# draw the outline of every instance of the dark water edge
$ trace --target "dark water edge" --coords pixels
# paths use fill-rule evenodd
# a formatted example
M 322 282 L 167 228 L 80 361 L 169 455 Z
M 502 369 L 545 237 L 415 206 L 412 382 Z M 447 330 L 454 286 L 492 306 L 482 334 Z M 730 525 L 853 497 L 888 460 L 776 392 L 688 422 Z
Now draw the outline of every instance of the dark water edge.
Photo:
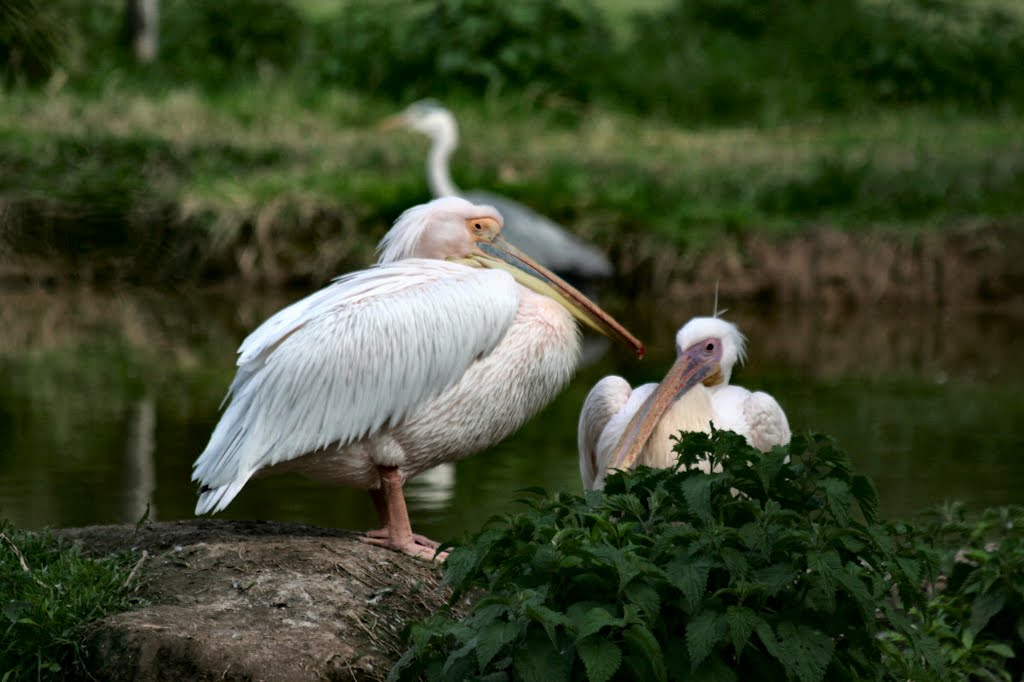
M 218 405 L 234 372 L 234 350 L 244 336 L 270 313 L 302 294 L 293 292 L 188 291 L 99 293 L 80 290 L 68 292 L 27 291 L 0 296 L 0 514 L 27 528 L 136 521 L 149 506 L 151 520 L 190 518 L 196 500 L 189 470 L 217 421 Z M 883 512 L 902 517 L 946 499 L 963 499 L 973 508 L 1024 501 L 1024 371 L 1012 347 L 1024 330 L 1024 319 L 1010 312 L 956 312 L 908 306 L 849 310 L 832 307 L 768 307 L 745 301 L 725 301 L 731 318 L 750 338 L 749 365 L 736 373 L 734 382 L 772 392 L 787 410 L 793 429 L 831 433 L 851 456 L 857 471 L 870 475 L 879 487 Z M 431 472 L 407 486 L 414 526 L 429 535 L 444 539 L 474 528 L 491 515 L 516 510 L 515 491 L 527 486 L 579 491 L 575 438 L 578 413 L 588 389 L 603 375 L 619 373 L 635 384 L 659 379 L 670 363 L 675 329 L 692 315 L 709 313 L 710 305 L 670 302 L 640 295 L 631 302 L 605 294 L 604 304 L 646 342 L 650 354 L 642 363 L 615 347 L 581 370 L 573 383 L 554 403 L 512 437 L 487 452 Z M 331 488 L 295 476 L 251 481 L 223 516 L 234 519 L 270 519 L 359 529 L 373 526 L 376 517 L 364 491 Z

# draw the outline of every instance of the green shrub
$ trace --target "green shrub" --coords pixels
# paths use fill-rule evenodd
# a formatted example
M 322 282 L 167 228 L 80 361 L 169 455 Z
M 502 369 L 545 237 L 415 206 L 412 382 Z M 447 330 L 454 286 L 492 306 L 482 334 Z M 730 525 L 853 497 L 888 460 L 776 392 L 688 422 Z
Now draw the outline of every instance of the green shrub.
M 905 609 L 924 605 L 921 584 L 935 567 L 909 527 L 878 520 L 876 493 L 869 479 L 851 473 L 848 459 L 825 436 L 795 437 L 789 447 L 761 455 L 733 433 L 716 432 L 711 436 L 688 433 L 677 447 L 683 466 L 708 457 L 722 473 L 643 469 L 609 477 L 605 491 L 580 496 L 561 493 L 528 500 L 529 511 L 505 517 L 450 552 L 445 579 L 454 590 L 454 605 L 470 592 L 479 596 L 461 621 L 441 612 L 407 630 L 410 647 L 391 673 L 392 679 L 665 679 L 770 680 L 877 679 L 891 677 L 878 634 L 891 631 L 901 636 L 902 659 L 917 680 L 936 675 L 939 663 L 937 646 L 914 628 Z
M 929 600 L 924 606 L 913 610 L 912 616 L 922 630 L 937 640 L 941 649 L 944 672 L 949 679 L 1005 681 L 1020 680 L 1024 674 L 1024 507 L 1017 506 L 988 510 L 978 519 L 969 522 L 963 505 L 954 503 L 932 512 L 920 522 L 921 535 L 934 544 L 932 549 L 941 569 L 941 577 L 931 587 Z M 899 663 L 905 650 L 906 640 L 898 633 L 885 633 L 884 640 L 890 648 L 891 661 Z
M 291 5 L 273 0 L 221 0 L 217 2 L 191 2 L 187 0 L 164 0 L 161 42 L 160 69 L 176 80 L 189 80 L 219 86 L 227 79 L 249 76 L 268 70 L 287 72 L 296 68 L 310 49 L 314 38 L 313 29 Z
M 62 28 L 57 14 L 48 3 L 37 0 L 25 0 L 21 2 L 0 2 L 0 85 L 9 86 L 15 83 L 34 84 L 41 82 L 51 75 L 61 60 Z
M 1024 23 L 1019 16 L 952 0 L 910 0 L 875 4 L 866 0 L 678 0 L 665 9 L 638 16 L 627 60 L 621 60 L 613 96 L 636 110 L 656 112 L 685 121 L 764 120 L 810 111 L 850 110 L 868 104 L 950 103 L 969 109 L 1024 105 Z
M 610 56 L 610 33 L 601 13 L 587 0 L 525 0 L 509 3 L 495 3 L 488 0 L 415 0 L 409 3 L 356 3 L 320 28 L 328 66 L 326 75 L 329 80 L 398 99 L 443 95 L 461 91 L 479 95 L 485 92 L 527 91 L 535 95 L 552 93 L 584 100 L 597 74 L 594 67 Z
M 130 574 L 130 558 L 127 554 L 97 560 L 83 556 L 77 546 L 67 545 L 47 534 L 16 532 L 7 521 L 0 521 L 0 611 L 0 677 L 4 680 L 59 678 L 67 674 L 78 659 L 79 636 L 85 624 L 109 613 L 127 608 L 129 601 L 127 581 Z

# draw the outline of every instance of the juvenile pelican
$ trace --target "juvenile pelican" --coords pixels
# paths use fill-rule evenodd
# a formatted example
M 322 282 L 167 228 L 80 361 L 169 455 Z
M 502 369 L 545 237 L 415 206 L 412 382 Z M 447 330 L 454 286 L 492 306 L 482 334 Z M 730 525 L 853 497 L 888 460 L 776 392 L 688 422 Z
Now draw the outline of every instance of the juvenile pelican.
M 736 325 L 716 317 L 695 317 L 682 327 L 677 336 L 678 343 L 685 345 L 709 336 L 716 336 L 722 340 L 721 383 L 709 389 L 713 411 L 713 421 L 716 428 L 733 431 L 743 436 L 750 445 L 762 451 L 769 451 L 773 446 L 786 444 L 790 441 L 791 433 L 787 418 L 779 403 L 770 395 L 760 391 L 752 392 L 743 387 L 730 384 L 732 370 L 738 361 L 742 364 L 746 356 L 745 338 Z
M 607 277 L 613 273 L 612 264 L 604 254 L 555 223 L 522 204 L 506 197 L 480 190 L 462 191 L 452 182 L 448 164 L 458 142 L 458 125 L 452 113 L 434 100 L 421 100 L 409 105 L 406 109 L 382 122 L 381 128 L 407 127 L 429 137 L 432 143 L 428 154 L 427 165 L 428 184 L 433 197 L 460 196 L 475 203 L 481 203 L 495 206 L 505 219 L 503 234 L 511 242 L 533 256 L 536 261 L 558 272 L 582 278 Z
M 468 456 L 502 440 L 542 408 L 566 385 L 579 359 L 579 333 L 573 317 L 643 353 L 642 345 L 598 306 L 501 239 L 502 218 L 495 209 L 450 196 L 405 211 L 381 242 L 378 266 L 341 277 L 331 285 L 277 312 L 247 337 L 239 347 L 238 371 L 229 391 L 230 401 L 206 448 L 194 464 L 193 479 L 202 484 L 196 514 L 223 510 L 253 475 L 293 471 L 332 483 L 369 489 L 383 526 L 365 540 L 417 556 L 431 555 L 437 544 L 412 533 L 402 489 L 403 481 L 434 466 Z
M 608 376 L 599 381 L 588 394 L 581 412 L 578 428 L 578 441 L 581 477 L 586 490 L 603 488 L 605 475 L 608 471 L 642 465 L 665 468 L 675 463 L 676 457 L 670 437 L 681 431 L 708 431 L 713 409 L 708 388 L 721 380 L 722 341 L 713 335 L 691 342 L 685 347 L 679 343 L 681 331 L 677 336 L 677 359 L 660 384 L 645 384 L 632 390 L 626 380 L 618 376 Z

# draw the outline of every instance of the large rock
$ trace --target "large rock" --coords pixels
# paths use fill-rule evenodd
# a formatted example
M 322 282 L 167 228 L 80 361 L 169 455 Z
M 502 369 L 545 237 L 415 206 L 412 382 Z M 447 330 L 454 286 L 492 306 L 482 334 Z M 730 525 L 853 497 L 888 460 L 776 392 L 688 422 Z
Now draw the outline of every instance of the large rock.
M 64 538 L 81 542 L 90 554 L 102 555 L 129 549 L 142 560 L 137 580 L 138 608 L 101 619 L 88 627 L 83 658 L 89 674 L 103 680 L 172 680 L 195 679 L 242 680 L 384 679 L 393 662 L 401 655 L 400 632 L 410 620 L 422 618 L 445 602 L 446 596 L 439 586 L 441 571 L 434 565 L 359 542 L 357 533 L 290 524 L 199 520 L 183 522 L 92 527 L 59 531 Z

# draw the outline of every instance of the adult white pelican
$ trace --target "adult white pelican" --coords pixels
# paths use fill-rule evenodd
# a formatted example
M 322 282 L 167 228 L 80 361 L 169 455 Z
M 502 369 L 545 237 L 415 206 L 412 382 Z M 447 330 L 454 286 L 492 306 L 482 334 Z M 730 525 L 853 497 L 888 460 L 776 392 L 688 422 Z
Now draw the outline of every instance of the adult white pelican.
M 565 229 L 519 202 L 490 192 L 475 190 L 463 192 L 452 181 L 449 168 L 450 158 L 458 144 L 458 128 L 456 120 L 450 111 L 434 100 L 421 100 L 410 105 L 403 111 L 382 121 L 380 128 L 406 127 L 428 136 L 432 141 L 427 160 L 428 183 L 433 197 L 460 196 L 473 202 L 495 206 L 505 219 L 504 237 L 530 254 L 540 263 L 558 272 L 581 278 L 609 277 L 613 271 L 611 263 L 601 251 L 572 234 Z
M 497 210 L 450 196 L 405 211 L 381 242 L 378 266 L 341 277 L 329 286 L 279 311 L 249 335 L 239 347 L 238 371 L 229 391 L 230 402 L 194 467 L 193 479 L 202 484 L 196 514 L 224 509 L 253 475 L 293 471 L 329 482 L 370 490 L 383 527 L 368 534 L 367 541 L 414 555 L 428 556 L 437 544 L 412 533 L 402 489 L 403 481 L 436 465 L 470 455 L 502 440 L 549 402 L 567 383 L 579 359 L 579 333 L 573 317 L 643 353 L 642 345 L 599 307 L 500 238 L 502 219 Z
M 688 322 L 680 329 L 676 342 L 685 345 L 706 337 L 713 336 L 722 339 L 722 383 L 709 388 L 713 411 L 713 421 L 716 428 L 733 431 L 743 436 L 750 445 L 762 451 L 769 451 L 773 446 L 786 444 L 790 441 L 791 433 L 787 418 L 779 403 L 769 394 L 759 391 L 752 392 L 745 388 L 730 384 L 732 368 L 738 363 L 742 364 L 746 357 L 746 339 L 735 324 L 716 317 L 695 317 Z
M 680 331 L 677 335 L 677 359 L 660 384 L 645 384 L 634 389 L 620 376 L 608 376 L 599 381 L 589 393 L 582 409 L 578 426 L 578 442 L 581 475 L 584 489 L 603 489 L 605 473 L 617 469 L 627 469 L 639 465 L 665 468 L 675 463 L 676 457 L 670 437 L 681 431 L 709 431 L 712 409 L 708 387 L 722 380 L 719 365 L 723 357 L 722 340 L 714 336 L 708 336 L 683 346 L 680 342 Z

